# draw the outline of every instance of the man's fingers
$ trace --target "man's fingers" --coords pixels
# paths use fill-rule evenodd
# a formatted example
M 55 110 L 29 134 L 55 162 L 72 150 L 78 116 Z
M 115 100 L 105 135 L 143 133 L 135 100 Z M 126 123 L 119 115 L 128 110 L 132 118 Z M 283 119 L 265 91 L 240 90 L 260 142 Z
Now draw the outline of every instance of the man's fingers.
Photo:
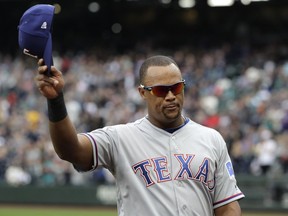
M 58 70 L 57 69 L 55 66 L 51 66 L 51 72 L 54 76 L 58 76 L 62 75 L 62 72 Z
M 38 60 L 38 66 L 43 66 L 44 64 L 44 58 L 43 60 L 42 58 Z
M 48 69 L 46 65 L 42 66 L 40 66 L 38 67 L 38 71 L 40 74 L 44 74 L 47 70 Z
M 38 87 L 45 86 L 49 86 L 47 85 L 51 86 L 51 85 L 55 87 L 59 82 L 57 79 L 50 77 L 48 77 L 42 74 L 39 74 L 35 79 Z
M 41 90 L 45 88 L 46 87 L 51 87 L 51 84 L 44 81 L 39 81 L 38 83 L 37 81 L 37 86 L 39 90 Z
M 53 85 L 56 86 L 58 86 L 56 85 L 60 82 L 56 79 L 50 78 L 51 81 L 53 81 Z

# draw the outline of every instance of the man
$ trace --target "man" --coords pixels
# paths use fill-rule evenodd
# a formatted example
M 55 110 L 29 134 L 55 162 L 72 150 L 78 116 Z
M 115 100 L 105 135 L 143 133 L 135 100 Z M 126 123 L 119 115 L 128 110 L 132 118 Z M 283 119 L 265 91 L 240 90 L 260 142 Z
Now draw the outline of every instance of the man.
M 90 132 L 77 134 L 67 114 L 62 91 L 64 86 L 64 82 L 61 72 L 54 67 L 51 68 L 52 77 L 45 76 L 47 68 L 43 63 L 43 59 L 39 60 L 38 74 L 36 78 L 36 83 L 40 91 L 48 100 L 48 111 L 50 134 L 56 152 L 61 159 L 71 162 L 78 171 L 86 171 L 102 167 L 109 169 L 115 178 L 117 186 L 117 200 L 118 214 L 122 216 L 143 215 L 160 216 L 193 215 L 208 216 L 213 215 L 220 216 L 241 216 L 241 209 L 237 201 L 245 196 L 237 187 L 232 165 L 227 150 L 226 145 L 220 134 L 213 129 L 202 126 L 182 115 L 185 82 L 177 65 L 173 60 L 165 56 L 154 56 L 145 60 L 140 69 L 140 83 L 138 90 L 140 95 L 147 105 L 148 114 L 143 118 L 131 123 L 100 128 Z

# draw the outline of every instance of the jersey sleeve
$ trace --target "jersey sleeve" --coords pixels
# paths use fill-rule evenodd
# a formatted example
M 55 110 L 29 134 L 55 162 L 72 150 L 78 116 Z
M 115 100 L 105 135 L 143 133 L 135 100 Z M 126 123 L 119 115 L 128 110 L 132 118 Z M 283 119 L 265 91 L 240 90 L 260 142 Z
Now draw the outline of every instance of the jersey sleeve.
M 214 201 L 213 205 L 214 209 L 234 201 L 237 200 L 244 198 L 244 195 L 238 187 L 234 172 L 232 163 L 230 157 L 228 153 L 227 147 L 225 142 L 221 135 L 217 132 L 216 133 L 215 138 L 218 145 L 219 151 L 219 158 L 217 166 L 217 170 L 215 175 L 216 185 L 214 197 Z
M 115 144 L 114 140 L 117 136 L 116 130 L 112 127 L 110 126 L 99 129 L 86 133 L 81 133 L 81 135 L 83 135 L 87 137 L 90 141 L 92 146 L 93 152 L 93 165 L 90 171 L 94 170 L 98 167 L 103 167 L 109 169 L 113 174 L 113 156 L 112 158 L 113 147 Z

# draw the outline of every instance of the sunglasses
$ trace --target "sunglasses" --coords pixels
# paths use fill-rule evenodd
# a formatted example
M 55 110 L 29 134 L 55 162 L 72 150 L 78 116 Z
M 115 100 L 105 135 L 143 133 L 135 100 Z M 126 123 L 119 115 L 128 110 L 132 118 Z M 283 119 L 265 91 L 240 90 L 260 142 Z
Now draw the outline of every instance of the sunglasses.
M 152 95 L 154 95 L 158 97 L 166 97 L 166 96 L 170 90 L 174 95 L 176 95 L 180 94 L 183 90 L 185 85 L 185 80 L 183 80 L 181 81 L 176 83 L 172 85 L 161 85 L 149 86 L 145 86 L 141 84 L 140 87 L 144 89 L 145 90 L 149 91 Z

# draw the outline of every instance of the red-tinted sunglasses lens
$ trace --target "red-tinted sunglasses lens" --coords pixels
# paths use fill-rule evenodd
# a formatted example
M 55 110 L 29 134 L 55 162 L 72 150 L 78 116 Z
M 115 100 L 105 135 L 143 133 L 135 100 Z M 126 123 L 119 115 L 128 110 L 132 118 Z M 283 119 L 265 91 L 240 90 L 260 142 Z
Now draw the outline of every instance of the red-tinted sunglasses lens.
M 153 96 L 154 95 L 158 97 L 165 97 L 168 93 L 170 91 L 175 95 L 177 95 L 183 91 L 185 84 L 184 82 L 180 82 L 173 85 L 169 86 L 155 86 L 151 87 L 152 89 Z

